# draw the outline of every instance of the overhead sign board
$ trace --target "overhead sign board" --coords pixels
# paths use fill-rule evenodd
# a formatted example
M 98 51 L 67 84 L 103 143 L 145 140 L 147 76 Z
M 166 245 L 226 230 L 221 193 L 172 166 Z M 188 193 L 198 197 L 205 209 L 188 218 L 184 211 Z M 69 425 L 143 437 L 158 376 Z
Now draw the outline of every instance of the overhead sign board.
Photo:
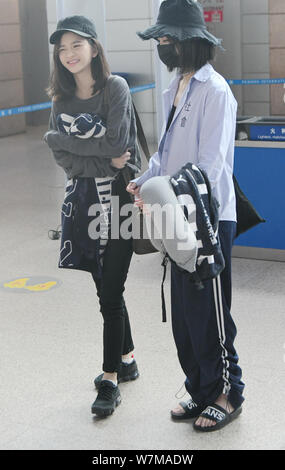
M 224 0 L 199 0 L 202 5 L 204 9 L 204 17 L 206 22 L 211 23 L 219 23 L 223 22 L 223 20 Z

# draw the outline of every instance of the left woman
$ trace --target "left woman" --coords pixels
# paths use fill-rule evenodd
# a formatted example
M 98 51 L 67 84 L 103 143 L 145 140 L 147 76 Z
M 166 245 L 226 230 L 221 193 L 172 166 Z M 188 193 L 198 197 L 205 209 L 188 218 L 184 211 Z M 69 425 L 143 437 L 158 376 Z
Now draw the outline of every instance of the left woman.
M 50 36 L 50 43 L 54 45 L 54 64 L 49 93 L 53 103 L 50 121 L 50 129 L 45 136 L 45 140 L 53 152 L 56 161 L 66 172 L 68 179 L 65 198 L 62 208 L 62 235 L 59 267 L 84 270 L 90 272 L 96 285 L 97 293 L 104 322 L 103 335 L 103 372 L 94 381 L 99 394 L 92 406 L 92 413 L 102 417 L 112 414 L 121 399 L 118 383 L 122 381 L 135 380 L 139 374 L 133 352 L 134 348 L 128 314 L 123 295 L 125 283 L 132 255 L 132 240 L 123 238 L 117 229 L 114 237 L 110 237 L 115 223 L 121 224 L 126 218 L 119 215 L 122 206 L 131 202 L 130 197 L 125 188 L 129 180 L 140 168 L 140 159 L 136 138 L 136 123 L 130 92 L 126 81 L 118 76 L 112 76 L 101 45 L 98 40 L 94 24 L 83 16 L 72 16 L 59 21 L 56 31 Z M 94 208 L 99 209 L 99 231 L 92 228 L 98 214 Z M 118 204 L 113 204 L 116 195 Z

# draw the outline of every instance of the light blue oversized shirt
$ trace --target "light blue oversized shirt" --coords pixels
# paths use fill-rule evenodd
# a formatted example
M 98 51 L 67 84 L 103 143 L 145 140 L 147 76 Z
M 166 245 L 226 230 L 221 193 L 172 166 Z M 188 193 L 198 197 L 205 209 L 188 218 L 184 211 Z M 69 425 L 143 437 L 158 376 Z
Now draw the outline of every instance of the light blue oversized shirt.
M 191 79 L 179 103 L 168 131 L 165 130 L 169 114 L 173 105 L 179 82 L 180 76 L 175 77 L 163 94 L 165 122 L 158 150 L 150 160 L 148 170 L 141 176 L 134 180 L 139 187 L 148 179 L 154 176 L 167 175 L 172 175 L 188 162 L 193 163 L 206 172 L 210 181 L 214 195 L 220 204 L 219 213 L 219 220 L 236 221 L 236 208 L 235 195 L 232 177 L 234 160 L 234 150 L 237 103 L 225 79 L 219 74 L 214 69 L 209 63 L 199 69 Z

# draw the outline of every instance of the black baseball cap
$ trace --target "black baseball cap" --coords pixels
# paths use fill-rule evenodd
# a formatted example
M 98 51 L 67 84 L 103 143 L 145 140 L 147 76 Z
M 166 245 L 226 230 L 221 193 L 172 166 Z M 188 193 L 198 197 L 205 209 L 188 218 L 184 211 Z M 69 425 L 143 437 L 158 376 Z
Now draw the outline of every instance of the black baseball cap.
M 76 15 L 76 16 L 67 17 L 63 19 L 58 22 L 56 31 L 50 36 L 50 43 L 55 44 L 59 40 L 63 33 L 68 32 L 72 32 L 86 38 L 97 38 L 97 35 L 94 23 L 85 17 Z

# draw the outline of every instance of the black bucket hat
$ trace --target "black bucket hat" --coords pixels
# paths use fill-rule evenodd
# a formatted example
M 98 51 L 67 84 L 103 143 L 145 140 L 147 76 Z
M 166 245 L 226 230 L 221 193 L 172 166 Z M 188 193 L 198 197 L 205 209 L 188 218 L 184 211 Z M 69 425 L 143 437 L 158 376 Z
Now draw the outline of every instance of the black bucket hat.
M 97 38 L 97 34 L 96 31 L 95 26 L 92 21 L 83 16 L 70 16 L 72 17 L 67 17 L 62 20 L 58 22 L 56 31 L 50 36 L 50 43 L 55 44 L 59 40 L 63 33 L 68 32 L 66 31 L 72 32 L 86 38 Z
M 154 39 L 161 37 L 168 36 L 179 41 L 195 38 L 205 39 L 216 46 L 221 46 L 222 40 L 209 33 L 206 26 L 202 5 L 196 0 L 166 0 L 161 3 L 156 24 L 146 29 L 145 31 L 136 33 L 141 39 L 146 40 L 153 38 Z

